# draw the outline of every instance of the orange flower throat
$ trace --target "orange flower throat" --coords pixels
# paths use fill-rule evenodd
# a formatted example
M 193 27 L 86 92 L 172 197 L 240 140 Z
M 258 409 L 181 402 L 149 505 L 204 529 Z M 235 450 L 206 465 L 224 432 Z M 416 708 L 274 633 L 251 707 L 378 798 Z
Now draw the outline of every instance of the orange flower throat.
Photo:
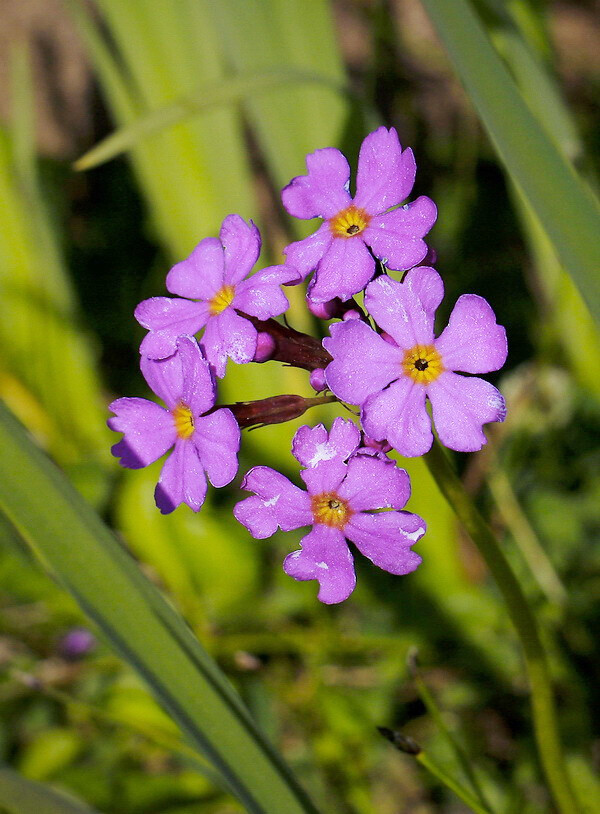
M 436 380 L 444 370 L 441 356 L 433 345 L 417 345 L 406 351 L 402 364 L 404 373 L 418 383 L 426 385 Z
M 320 493 L 322 494 L 312 496 L 311 503 L 314 522 L 336 528 L 343 529 L 353 513 L 346 501 L 339 497 L 334 493 Z
M 330 230 L 335 237 L 351 238 L 361 233 L 369 224 L 371 217 L 365 210 L 350 204 L 346 209 L 342 210 L 329 220 Z
M 173 409 L 172 414 L 176 432 L 178 437 L 182 439 L 188 439 L 194 433 L 194 421 L 192 412 L 188 406 L 182 403 Z

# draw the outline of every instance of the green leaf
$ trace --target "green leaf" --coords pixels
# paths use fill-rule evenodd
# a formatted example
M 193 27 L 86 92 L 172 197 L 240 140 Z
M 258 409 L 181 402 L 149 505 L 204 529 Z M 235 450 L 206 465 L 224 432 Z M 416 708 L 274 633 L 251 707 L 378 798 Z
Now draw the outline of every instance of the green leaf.
M 142 139 L 154 133 L 212 109 L 242 101 L 248 96 L 262 93 L 278 86 L 285 86 L 295 83 L 314 83 L 332 87 L 341 92 L 345 90 L 329 79 L 311 72 L 294 70 L 285 67 L 273 69 L 252 75 L 239 76 L 200 88 L 191 95 L 183 97 L 172 103 L 161 107 L 139 118 L 130 125 L 121 128 L 104 139 L 75 162 L 74 167 L 78 170 L 85 170 L 98 166 L 130 148 Z
M 46 785 L 28 779 L 6 767 L 0 767 L 0 807 L 10 814 L 94 814 L 94 810 L 85 804 Z
M 199 85 L 211 87 L 226 79 L 225 64 L 219 52 L 216 35 L 204 17 L 200 0 L 163 0 L 159 3 L 122 2 L 118 0 L 102 0 L 98 5 L 110 45 L 80 0 L 69 0 L 67 5 L 82 35 L 102 90 L 117 126 L 128 126 L 147 114 L 197 92 Z M 129 155 L 147 203 L 152 224 L 171 257 L 178 260 L 187 255 L 204 235 L 217 234 L 224 214 L 237 211 L 245 217 L 255 215 L 255 205 L 240 113 L 231 106 L 214 107 L 203 115 L 155 132 L 134 145 Z
M 205 505 L 199 515 L 186 511 L 176 511 L 165 517 L 157 511 L 154 499 L 154 489 L 163 462 L 158 462 L 153 466 L 127 473 L 117 498 L 117 524 L 133 554 L 143 562 L 153 567 L 192 625 L 202 625 L 216 613 L 221 617 L 236 608 L 243 614 L 259 589 L 259 546 L 235 520 L 230 512 Z
M 600 318 L 600 277 L 597 272 L 600 267 L 600 213 L 596 201 L 582 183 L 564 156 L 548 136 L 523 99 L 513 80 L 495 50 L 467 0 L 455 0 L 451 3 L 440 0 L 422 0 L 435 26 L 457 72 L 509 175 L 535 213 L 551 241 L 562 265 L 572 276 L 593 314 Z
M 84 747 L 84 742 L 80 734 L 66 727 L 55 726 L 36 733 L 26 745 L 19 759 L 18 768 L 28 778 L 42 781 L 52 777 L 73 762 Z
M 51 462 L 36 448 L 4 406 L 0 410 L 0 509 L 73 595 L 90 618 L 97 623 L 117 652 L 139 672 L 154 694 L 195 747 L 207 756 L 223 777 L 228 788 L 242 801 L 249 811 L 258 814 L 304 814 L 316 811 L 274 748 L 265 740 L 230 684 L 192 634 L 187 625 L 138 569 L 137 565 Z
M 13 104 L 10 133 L 0 132 L 0 226 L 3 236 L 0 242 L 0 298 L 3 304 L 3 316 L 0 322 L 0 342 L 4 350 L 0 364 L 0 394 L 52 453 L 61 465 L 74 468 L 87 466 L 96 490 L 101 490 L 102 470 L 109 462 L 108 447 L 109 434 L 104 425 L 104 407 L 99 379 L 95 369 L 95 354 L 89 337 L 82 327 L 77 303 L 48 206 L 43 196 L 38 176 L 32 125 L 33 94 L 28 51 L 20 45 L 12 50 L 11 72 Z

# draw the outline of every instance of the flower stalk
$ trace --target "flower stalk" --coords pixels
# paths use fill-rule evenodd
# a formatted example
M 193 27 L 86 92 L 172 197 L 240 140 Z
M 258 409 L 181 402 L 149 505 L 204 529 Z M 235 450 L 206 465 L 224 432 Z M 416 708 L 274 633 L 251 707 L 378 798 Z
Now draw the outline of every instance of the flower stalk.
M 298 331 L 273 319 L 261 320 L 248 315 L 244 315 L 259 332 L 268 334 L 274 342 L 271 352 L 263 361 L 276 361 L 309 371 L 326 367 L 332 360 L 331 356 L 323 347 L 320 340 L 307 334 Z
M 510 618 L 518 634 L 523 650 L 531 693 L 531 704 L 535 736 L 542 765 L 554 799 L 561 814 L 577 814 L 580 810 L 567 773 L 559 736 L 554 696 L 551 684 L 546 653 L 542 643 L 536 618 L 509 563 L 505 557 L 493 533 L 465 490 L 439 443 L 435 440 L 431 449 L 424 457 L 430 472 L 458 518 L 469 534 L 484 559 L 502 594 Z
M 246 402 L 240 402 L 228 405 L 221 405 L 230 409 L 236 419 L 240 429 L 254 429 L 272 424 L 283 423 L 300 417 L 311 407 L 318 406 L 337 401 L 336 396 L 320 396 L 309 398 L 291 394 L 287 394 Z

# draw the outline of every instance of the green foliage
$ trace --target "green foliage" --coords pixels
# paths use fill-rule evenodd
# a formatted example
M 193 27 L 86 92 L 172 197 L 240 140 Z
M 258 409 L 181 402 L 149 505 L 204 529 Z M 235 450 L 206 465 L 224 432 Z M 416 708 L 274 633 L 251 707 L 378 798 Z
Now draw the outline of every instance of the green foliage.
M 281 560 L 301 539 L 298 532 L 256 542 L 230 515 L 240 485 L 209 493 L 209 503 L 198 516 L 182 508 L 165 518 L 152 505 L 157 467 L 116 475 L 109 453 L 106 406 L 115 395 L 146 395 L 137 368 L 138 329 L 129 312 L 142 297 L 164 294 L 164 273 L 233 211 L 256 221 L 265 239 L 262 262 L 280 262 L 282 246 L 313 228 L 282 214 L 277 190 L 303 170 L 306 152 L 335 144 L 354 162 L 361 137 L 380 122 L 395 126 L 418 159 L 417 193 L 433 196 L 441 215 L 431 237 L 450 300 L 466 290 L 487 296 L 508 330 L 511 358 L 498 383 L 508 399 L 509 417 L 483 452 L 458 461 L 463 482 L 497 532 L 542 628 L 560 701 L 560 727 L 575 790 L 591 812 L 598 808 L 590 745 L 597 724 L 598 524 L 599 337 L 591 315 L 597 305 L 598 217 L 591 195 L 597 133 L 586 99 L 593 85 L 580 73 L 566 104 L 541 4 L 528 1 L 424 2 L 451 59 L 406 4 L 331 4 L 325 0 L 131 0 L 97 0 L 97 16 L 80 0 L 65 3 L 83 39 L 110 123 L 77 166 L 89 168 L 86 209 L 76 216 L 97 239 L 77 242 L 70 161 L 50 162 L 36 156 L 29 58 L 24 48 L 13 51 L 11 118 L 0 135 L 0 340 L 0 396 L 120 538 L 119 542 L 11 423 L 3 426 L 0 531 L 0 758 L 12 768 L 0 769 L 0 811 L 128 814 L 229 814 L 243 810 L 231 790 L 253 811 L 312 811 L 279 753 L 322 811 L 353 814 L 454 811 L 457 793 L 485 810 L 531 814 L 553 810 L 539 771 L 519 650 L 499 593 L 421 460 L 402 461 L 413 479 L 410 508 L 427 519 L 428 533 L 418 546 L 425 563 L 411 577 L 395 578 L 364 562 L 358 564 L 358 589 L 342 608 L 319 606 L 313 583 L 295 583 L 281 572 Z M 221 403 L 288 392 L 313 395 L 305 372 L 272 364 L 232 366 L 220 388 Z M 295 422 L 244 433 L 240 473 L 257 463 L 275 465 L 297 480 L 288 444 L 297 425 L 331 420 L 338 412 L 329 404 Z M 86 614 L 105 634 L 89 655 L 70 661 L 61 650 L 61 637 Z M 391 748 L 376 732 L 378 724 L 412 735 L 423 748 L 422 766 Z M 299 287 L 289 289 L 291 325 L 314 329 Z M 417 644 L 424 665 L 416 685 L 405 666 L 406 652 Z M 98 165 L 123 149 L 127 160 Z

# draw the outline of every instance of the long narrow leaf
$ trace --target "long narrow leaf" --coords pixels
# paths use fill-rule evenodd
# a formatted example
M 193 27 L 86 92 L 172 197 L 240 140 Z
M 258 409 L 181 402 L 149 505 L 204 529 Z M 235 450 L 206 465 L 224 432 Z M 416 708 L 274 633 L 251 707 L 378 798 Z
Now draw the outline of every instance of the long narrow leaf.
M 600 240 L 600 212 L 593 198 L 527 106 L 467 0 L 422 0 L 473 103 L 508 173 L 536 214 L 548 235 L 563 266 L 572 276 L 595 318 L 600 318 Z
M 117 652 L 139 672 L 155 695 L 190 740 L 211 761 L 249 811 L 258 814 L 304 814 L 316 811 L 281 759 L 255 725 L 234 690 L 182 620 L 151 585 L 117 541 L 51 462 L 31 443 L 16 421 L 3 406 L 0 410 L 0 509 L 73 595 L 90 618 L 98 624 Z
M 61 793 L 44 784 L 32 781 L 6 767 L 0 767 L 0 808 L 10 814 L 95 814 L 95 810 L 74 798 Z
M 29 54 L 23 45 L 12 49 L 11 80 L 13 101 L 10 132 L 0 131 L 0 225 L 3 237 L 0 243 L 0 295 L 3 305 L 0 333 L 3 354 L 0 363 L 0 394 L 33 429 L 62 466 L 77 466 L 83 463 L 99 485 L 102 478 L 101 468 L 108 462 L 108 434 L 104 425 L 104 410 L 100 384 L 95 368 L 95 352 L 79 315 L 76 299 L 62 255 L 49 208 L 43 194 L 38 174 L 32 128 L 33 93 Z
M 215 108 L 233 103 L 238 103 L 251 95 L 258 94 L 279 86 L 284 86 L 294 83 L 312 83 L 326 85 L 341 91 L 345 90 L 330 79 L 311 72 L 293 70 L 283 68 L 270 70 L 251 75 L 234 77 L 199 89 L 194 93 L 143 115 L 133 123 L 119 129 L 104 139 L 75 162 L 75 169 L 86 170 L 104 163 L 130 148 L 142 139 L 156 132 L 184 121 L 191 117 Z

